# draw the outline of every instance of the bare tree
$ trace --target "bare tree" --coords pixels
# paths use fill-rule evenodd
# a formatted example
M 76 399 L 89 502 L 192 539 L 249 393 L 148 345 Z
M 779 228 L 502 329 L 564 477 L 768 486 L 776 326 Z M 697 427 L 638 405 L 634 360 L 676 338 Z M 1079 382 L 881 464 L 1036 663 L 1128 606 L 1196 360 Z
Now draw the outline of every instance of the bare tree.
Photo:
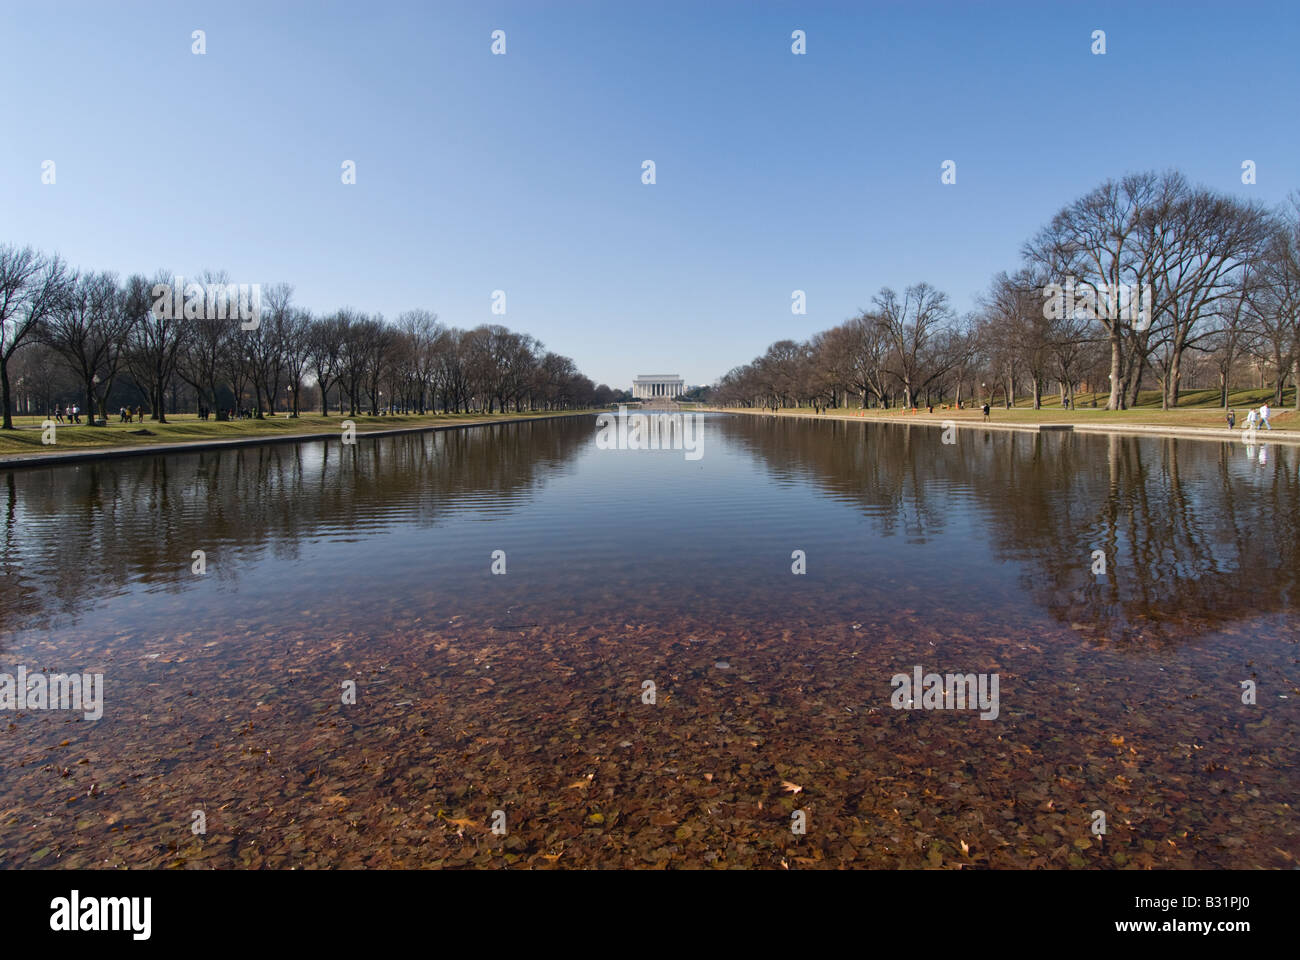
M 127 367 L 132 377 L 146 389 L 152 418 L 160 423 L 166 423 L 165 394 L 175 374 L 186 330 L 184 318 L 167 309 L 155 309 L 161 296 L 171 296 L 171 285 L 166 271 L 159 271 L 152 282 L 139 275 L 131 275 L 125 284 L 125 309 L 134 319 L 126 356 Z
M 843 332 L 840 339 L 841 348 L 846 351 L 848 358 L 848 381 L 862 398 L 862 405 L 866 407 L 868 394 L 875 397 L 878 406 L 888 406 L 888 379 L 887 362 L 888 346 L 883 327 L 875 315 L 861 312 L 840 327 Z
M 307 358 L 308 368 L 314 376 L 321 393 L 321 411 L 323 416 L 328 416 L 328 393 L 331 386 L 336 384 L 342 373 L 344 362 L 344 353 L 349 317 L 345 312 L 339 312 L 313 323 L 307 337 Z M 342 401 L 340 397 L 340 412 L 342 412 Z
M 313 324 L 311 313 L 304 309 L 296 308 L 287 316 L 282 334 L 283 364 L 291 399 L 290 416 L 296 418 L 300 416 L 300 400 L 303 384 L 310 362 L 310 337 Z
M 88 401 L 89 424 L 97 424 L 95 410 L 106 419 L 105 401 L 122 363 L 130 333 L 137 319 L 127 310 L 124 294 L 111 273 L 89 273 L 78 276 L 65 291 L 56 308 L 49 314 L 41 330 L 41 340 L 58 353 L 81 382 Z
M 294 309 L 292 305 L 293 287 L 284 283 L 268 285 L 263 298 L 264 303 L 259 324 L 255 329 L 240 332 L 244 355 L 247 359 L 249 376 L 253 384 L 257 419 L 263 419 L 267 412 L 274 414 L 280 388 L 286 374 L 286 355 L 289 339 L 293 334 Z
M 1273 226 L 1264 209 L 1206 189 L 1188 187 L 1180 176 L 1170 175 L 1164 179 L 1165 192 L 1149 211 L 1144 225 L 1154 310 L 1168 320 L 1167 364 L 1163 367 L 1163 407 L 1177 408 L 1184 355 L 1213 331 L 1201 320 L 1216 315 L 1217 304 L 1237 287 L 1236 277 L 1261 255 Z
M 1292 197 L 1292 206 L 1275 222 L 1268 241 L 1260 273 L 1260 283 L 1254 288 L 1250 311 L 1268 351 L 1268 356 L 1275 373 L 1274 402 L 1280 406 L 1286 381 L 1291 374 L 1297 375 L 1296 408 L 1300 409 L 1300 350 L 1300 194 Z
M 12 403 L 9 367 L 15 353 L 26 344 L 35 340 L 42 324 L 61 301 L 69 282 L 67 268 L 59 257 L 42 255 L 30 247 L 0 246 L 0 403 L 3 407 L 3 429 L 13 430 Z
M 921 381 L 928 348 L 936 335 L 951 318 L 947 296 L 923 281 L 907 288 L 901 301 L 893 290 L 886 287 L 874 298 L 877 320 L 891 348 L 891 361 L 902 384 L 905 406 L 915 406 L 916 400 L 915 393 Z
M 242 360 L 236 356 L 232 358 L 239 321 L 235 318 L 204 310 L 186 312 L 183 318 L 182 345 L 178 354 L 177 374 L 198 393 L 200 405 L 215 411 L 217 421 L 228 420 L 227 410 L 222 407 L 220 391 L 232 369 L 238 377 L 242 377 Z M 201 278 L 203 285 L 224 284 L 228 281 L 224 272 L 205 271 Z M 239 405 L 241 392 L 236 379 L 228 384 L 234 389 L 235 403 Z M 204 291 L 199 284 L 190 284 L 182 294 L 191 290 L 201 295 Z
M 1075 276 L 1112 296 L 1126 284 L 1137 290 L 1150 271 L 1142 256 L 1141 227 L 1147 208 L 1158 191 L 1158 175 L 1146 173 L 1127 175 L 1119 181 L 1110 180 L 1064 208 L 1023 248 L 1026 259 L 1050 277 L 1064 281 Z M 1121 409 L 1124 405 L 1124 343 L 1133 326 L 1117 312 L 1101 311 L 1097 318 L 1105 329 L 1111 348 L 1110 394 L 1107 409 Z

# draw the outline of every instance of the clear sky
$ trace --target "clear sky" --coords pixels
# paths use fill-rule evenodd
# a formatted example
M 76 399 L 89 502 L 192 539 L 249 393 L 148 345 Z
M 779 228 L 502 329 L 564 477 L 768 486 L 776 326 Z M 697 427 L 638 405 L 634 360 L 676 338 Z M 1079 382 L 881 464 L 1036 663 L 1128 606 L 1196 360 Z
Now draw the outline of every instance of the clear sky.
M 965 311 L 994 271 L 1015 267 L 1023 241 L 1065 203 L 1107 178 L 1140 169 L 1181 168 L 1192 180 L 1273 203 L 1300 186 L 1300 3 L 928 3 L 516 2 L 0 2 L 0 240 L 59 252 L 75 265 L 123 273 L 227 269 L 233 282 L 292 282 L 299 303 L 320 312 L 346 305 L 387 315 L 422 306 L 459 327 L 501 321 L 572 357 L 593 380 L 627 388 L 636 373 L 681 373 L 690 384 L 707 383 L 782 337 L 802 338 L 855 314 L 879 288 L 929 280 Z M 1257 185 L 1241 184 L 1241 161 L 1256 161 Z M 791 314 L 793 290 L 807 291 L 807 315 Z M 506 291 L 506 316 L 491 314 L 492 291 Z M 1106 31 L 1106 55 L 1090 53 L 1094 29 Z M 506 55 L 492 55 L 492 31 L 506 31 Z M 791 53 L 793 30 L 806 31 L 807 54 Z M 940 183 L 943 161 L 956 161 L 956 184 Z M 193 30 L 206 31 L 206 54 L 192 54 Z M 656 163 L 656 184 L 641 183 L 643 160 Z M 356 162 L 356 184 L 341 183 L 343 161 Z M 55 184 L 41 183 L 45 160 L 55 160 Z

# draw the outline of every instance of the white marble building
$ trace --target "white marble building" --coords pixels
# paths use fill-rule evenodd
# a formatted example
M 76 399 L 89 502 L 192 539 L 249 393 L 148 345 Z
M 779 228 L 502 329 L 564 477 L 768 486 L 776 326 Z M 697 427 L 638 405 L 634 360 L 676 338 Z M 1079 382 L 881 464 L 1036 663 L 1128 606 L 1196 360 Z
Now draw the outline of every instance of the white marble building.
M 683 378 L 676 375 L 638 375 L 633 382 L 632 392 L 634 399 L 673 398 L 685 393 L 686 389 Z

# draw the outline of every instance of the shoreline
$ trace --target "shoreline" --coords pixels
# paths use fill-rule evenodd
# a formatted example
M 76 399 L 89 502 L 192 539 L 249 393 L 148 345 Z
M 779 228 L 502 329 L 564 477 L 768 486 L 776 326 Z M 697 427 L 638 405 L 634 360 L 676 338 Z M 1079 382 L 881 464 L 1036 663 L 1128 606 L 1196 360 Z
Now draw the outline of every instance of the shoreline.
M 218 440 L 190 440 L 116 447 L 86 448 L 66 452 L 0 456 L 0 470 L 9 470 L 147 455 L 165 455 L 188 452 L 200 452 L 226 448 L 281 443 L 296 443 L 341 438 L 341 429 L 325 432 L 244 436 Z M 451 430 L 490 425 L 509 424 L 573 417 L 595 416 L 595 411 L 554 413 L 449 423 L 440 423 L 356 431 L 356 438 Z
M 872 415 L 868 416 L 839 413 L 835 414 L 798 411 L 773 411 L 742 408 L 702 407 L 698 409 L 721 413 L 760 416 L 800 418 L 819 421 L 832 420 L 860 423 L 880 423 L 898 426 L 916 425 L 941 428 L 949 422 L 958 429 L 1018 431 L 1037 434 L 1050 433 L 1124 434 L 1139 436 L 1178 438 L 1215 442 L 1243 442 L 1244 430 L 1239 426 L 1235 429 L 1207 427 L 1140 424 L 1083 424 L 1066 422 L 1016 423 L 939 417 L 931 414 L 904 415 L 896 418 Z M 1300 430 L 1259 430 L 1255 441 L 1283 443 L 1300 445 Z

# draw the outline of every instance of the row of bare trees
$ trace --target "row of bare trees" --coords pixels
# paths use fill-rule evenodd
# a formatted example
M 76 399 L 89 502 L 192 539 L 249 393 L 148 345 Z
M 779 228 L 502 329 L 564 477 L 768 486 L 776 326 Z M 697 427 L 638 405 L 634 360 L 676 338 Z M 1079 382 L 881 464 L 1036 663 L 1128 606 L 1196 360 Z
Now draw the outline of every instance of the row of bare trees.
M 1020 268 L 996 275 L 974 311 L 958 317 L 943 293 L 922 282 L 899 293 L 885 287 L 859 315 L 804 342 L 781 340 L 752 362 L 729 372 L 712 388 L 711 399 L 726 405 L 771 407 L 910 406 L 1001 394 L 1006 405 L 1027 394 L 1038 408 L 1053 384 L 1068 407 L 1082 387 L 1107 395 L 1107 408 L 1120 410 L 1137 403 L 1140 390 L 1158 387 L 1164 408 L 1177 407 L 1190 381 L 1214 382 L 1226 407 L 1231 385 L 1245 376 L 1247 365 L 1273 384 L 1274 404 L 1281 405 L 1284 391 L 1300 380 L 1300 193 L 1279 211 L 1188 183 L 1180 172 L 1134 174 L 1105 183 L 1063 208 L 1023 248 Z
M 465 330 L 447 326 L 428 310 L 408 310 L 393 321 L 347 308 L 320 317 L 294 303 L 292 286 L 272 284 L 261 294 L 257 323 L 244 323 L 234 311 L 160 309 L 156 292 L 173 281 L 164 273 L 150 280 L 136 274 L 121 282 L 112 274 L 71 270 L 62 260 L 27 247 L 0 246 L 0 394 L 4 429 L 13 429 L 13 369 L 22 370 L 43 388 L 43 407 L 62 398 L 50 384 L 68 383 L 72 399 L 105 420 L 110 395 L 144 406 L 155 420 L 165 422 L 169 398 L 183 393 L 186 404 L 225 420 L 233 410 L 261 417 L 281 410 L 298 417 L 307 390 L 317 398 L 323 414 L 333 408 L 352 414 L 554 410 L 607 405 L 619 394 L 582 376 L 571 359 L 547 350 L 534 337 L 494 324 Z M 229 288 L 226 275 L 208 272 L 195 281 L 203 289 Z
M 804 342 L 780 340 L 752 362 L 729 372 L 712 388 L 710 400 L 729 405 L 779 408 L 806 405 L 821 409 L 848 405 L 853 396 L 864 406 L 912 405 L 920 397 L 938 396 L 945 389 L 948 375 L 972 361 L 973 339 L 965 325 L 955 318 L 945 294 L 922 282 L 906 289 L 901 295 L 886 287 L 873 299 L 873 308 Z

